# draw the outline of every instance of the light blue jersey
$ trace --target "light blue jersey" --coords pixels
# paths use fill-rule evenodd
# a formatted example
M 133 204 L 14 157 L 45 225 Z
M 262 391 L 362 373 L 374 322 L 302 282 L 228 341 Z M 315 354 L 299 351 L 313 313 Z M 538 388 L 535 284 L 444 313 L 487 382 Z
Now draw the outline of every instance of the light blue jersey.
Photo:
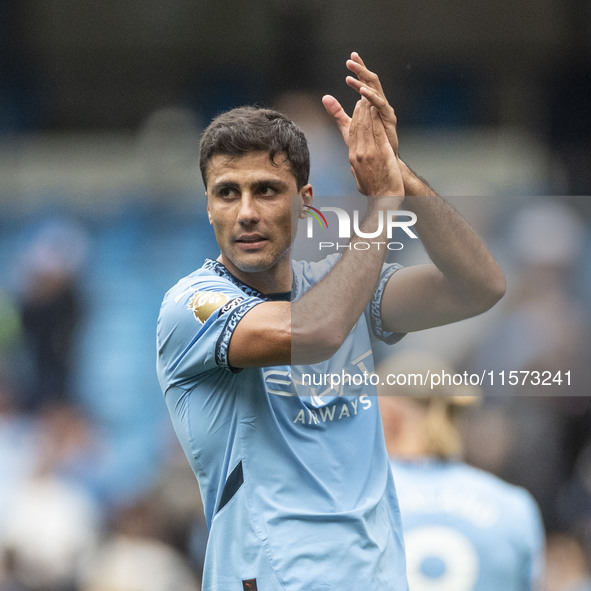
M 445 462 L 428 459 L 408 462 L 393 460 L 391 463 L 400 504 L 406 545 L 408 578 L 410 591 L 523 591 L 537 588 L 540 581 L 543 561 L 544 534 L 540 513 L 534 500 L 525 489 L 509 484 L 490 474 L 460 462 Z
M 203 591 L 224 591 L 245 589 L 299 591 L 335 591 L 345 589 L 376 591 L 407 589 L 400 515 L 384 441 L 375 388 L 367 383 L 332 388 L 321 383 L 323 375 L 360 376 L 373 370 L 369 330 L 387 342 L 395 342 L 401 335 L 383 333 L 379 311 L 383 288 L 397 265 L 385 266 L 374 298 L 333 359 L 313 366 L 234 369 L 228 365 L 228 346 L 235 326 L 252 307 L 270 299 L 233 277 L 220 263 L 208 259 L 202 268 L 180 281 L 164 298 L 158 324 L 158 374 L 175 430 L 199 482 L 209 533 L 204 569 Z M 318 282 L 337 260 L 331 257 L 321 263 L 293 263 L 295 299 Z

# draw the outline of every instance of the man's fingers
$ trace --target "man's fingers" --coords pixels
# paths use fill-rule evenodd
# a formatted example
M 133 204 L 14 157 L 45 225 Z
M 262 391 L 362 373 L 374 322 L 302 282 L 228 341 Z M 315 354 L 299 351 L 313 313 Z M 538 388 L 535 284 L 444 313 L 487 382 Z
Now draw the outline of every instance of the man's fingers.
M 360 86 L 359 93 L 369 101 L 372 105 L 378 109 L 380 116 L 384 119 L 385 123 L 390 123 L 396 124 L 396 118 L 394 110 L 383 95 L 366 86 Z
M 372 127 L 372 115 L 369 110 L 370 105 L 376 108 L 383 122 L 387 136 L 396 155 L 398 151 L 398 140 L 396 132 L 396 117 L 393 109 L 389 104 L 384 94 L 378 76 L 367 69 L 364 62 L 357 52 L 352 52 L 351 57 L 347 62 L 347 68 L 358 77 L 346 76 L 346 83 L 352 88 L 359 93 L 366 108 L 360 113 L 361 105 L 359 101 L 355 109 L 357 113 L 357 118 L 353 113 L 353 118 L 349 117 L 337 99 L 331 95 L 326 95 L 321 99 L 325 109 L 334 120 L 340 131 L 346 144 L 351 147 L 351 139 L 354 135 L 356 144 L 366 140 Z M 360 124 L 362 120 L 366 135 L 363 140 L 357 128 Z
M 344 138 L 346 143 L 348 143 L 349 127 L 352 119 L 348 116 L 339 102 L 336 98 L 330 95 L 326 95 L 322 98 L 322 102 L 327 112 L 335 121 Z
M 372 121 L 371 106 L 367 99 L 362 98 L 358 103 L 358 115 L 355 126 L 357 135 L 355 144 L 351 144 L 356 148 L 355 154 L 357 159 L 360 161 L 365 159 L 373 154 L 375 150 L 376 138 L 374 132 L 374 126 Z
M 391 123 L 396 124 L 396 120 L 394 111 L 387 101 L 377 75 L 367 70 L 358 54 L 354 51 L 351 56 L 356 57 L 359 61 L 347 60 L 347 67 L 359 77 L 346 76 L 346 83 L 362 96 L 368 99 L 371 103 L 379 109 L 380 114 L 385 121 Z
M 356 104 L 353 113 L 348 130 L 348 137 L 345 139 L 350 148 L 356 140 L 360 119 L 361 99 Z
M 365 64 L 358 52 L 352 52 L 351 55 L 351 60 L 355 61 L 362 65 L 363 66 L 365 66 Z
M 350 76 L 346 76 L 345 80 L 348 86 L 349 86 L 358 92 L 361 87 L 365 85 L 365 83 L 354 77 L 349 75 Z
M 334 118 L 338 120 L 340 116 L 340 111 L 344 112 L 339 102 L 336 98 L 331 95 L 324 95 L 322 98 L 322 102 L 327 112 Z
M 397 119 L 394 111 L 381 91 L 377 91 L 352 76 L 348 76 L 346 79 L 347 84 L 370 102 L 370 104 L 377 108 L 386 128 L 387 133 L 395 153 L 398 153 L 398 141 L 396 129 Z
M 348 140 L 349 154 L 350 162 L 352 165 L 365 155 L 370 138 L 371 130 L 371 121 L 368 116 L 368 102 L 364 99 L 360 99 L 355 106 L 349 129 Z
M 349 59 L 346 63 L 346 67 L 359 78 L 359 80 L 380 92 L 383 92 L 381 84 L 378 75 L 372 72 L 359 62 Z
M 384 95 L 361 81 L 351 76 L 347 76 L 346 81 L 347 85 L 354 89 L 360 94 L 369 99 L 372 104 L 379 107 L 388 106 L 388 103 Z
M 361 112 L 360 123 L 364 136 L 364 140 L 367 144 L 371 140 L 373 140 L 372 124 L 371 117 L 370 108 L 370 104 L 367 100 L 362 98 L 361 101 L 360 114 Z
M 376 144 L 380 147 L 389 146 L 389 142 L 384 124 L 377 108 L 371 105 L 370 109 L 370 113 L 374 138 Z
M 394 110 L 382 94 L 365 85 L 355 78 L 349 76 L 346 80 L 348 85 L 355 89 L 361 96 L 366 98 L 370 103 L 378 109 L 380 116 L 384 119 L 385 123 L 391 123 L 396 125 L 396 118 Z

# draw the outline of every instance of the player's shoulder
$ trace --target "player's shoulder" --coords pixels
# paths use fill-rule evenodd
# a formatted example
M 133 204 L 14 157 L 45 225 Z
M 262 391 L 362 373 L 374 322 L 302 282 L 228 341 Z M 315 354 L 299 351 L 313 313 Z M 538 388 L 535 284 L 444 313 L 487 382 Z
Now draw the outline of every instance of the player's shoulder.
M 167 327 L 171 328 L 187 322 L 189 317 L 194 317 L 202 324 L 215 312 L 224 313 L 229 311 L 248 299 L 259 297 L 259 293 L 232 277 L 222 264 L 208 258 L 201 267 L 181 279 L 167 291 L 161 304 L 158 321 L 159 330 Z M 187 311 L 192 313 L 187 316 Z
M 260 294 L 234 278 L 225 268 L 221 263 L 207 258 L 202 266 L 188 275 L 182 278 L 167 291 L 163 299 L 163 305 L 172 303 L 176 304 L 180 302 L 186 303 L 198 292 L 213 294 L 218 293 L 225 296 L 250 295 L 258 296 Z
M 391 459 L 391 465 L 396 482 L 410 487 L 412 484 L 423 483 L 426 487 L 441 486 L 447 488 L 451 487 L 473 492 L 484 498 L 489 498 L 506 507 L 511 507 L 517 512 L 529 512 L 537 510 L 537 505 L 531 493 L 522 487 L 508 482 L 494 474 L 461 461 L 442 461 L 429 458 L 419 462 L 408 462 Z
M 475 467 L 464 464 L 464 469 L 475 484 L 474 489 L 480 491 L 480 495 L 489 499 L 498 507 L 502 525 L 508 531 L 512 531 L 525 545 L 531 551 L 536 553 L 543 544 L 544 534 L 544 527 L 542 515 L 538 504 L 534 497 L 526 488 L 506 481 L 498 476 Z
M 480 490 L 481 492 L 497 499 L 506 507 L 510 507 L 517 513 L 529 513 L 538 511 L 537 504 L 531 493 L 525 488 L 516 484 L 511 483 L 492 473 L 462 462 L 457 462 L 452 469 L 456 477 L 463 479 L 466 484 Z

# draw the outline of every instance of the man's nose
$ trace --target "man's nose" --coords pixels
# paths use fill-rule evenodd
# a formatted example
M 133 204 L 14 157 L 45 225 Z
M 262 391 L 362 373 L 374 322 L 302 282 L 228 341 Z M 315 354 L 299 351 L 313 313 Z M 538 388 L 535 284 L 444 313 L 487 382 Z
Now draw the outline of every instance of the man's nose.
M 238 215 L 238 223 L 244 224 L 255 223 L 259 221 L 259 214 L 256 202 L 251 193 L 244 193 L 241 198 Z

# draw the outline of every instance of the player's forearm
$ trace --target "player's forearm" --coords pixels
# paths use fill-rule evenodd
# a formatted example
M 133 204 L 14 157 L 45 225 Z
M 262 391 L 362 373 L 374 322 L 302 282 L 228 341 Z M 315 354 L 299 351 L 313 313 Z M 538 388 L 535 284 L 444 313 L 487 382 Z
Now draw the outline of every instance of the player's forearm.
M 416 230 L 430 258 L 442 273 L 450 287 L 467 306 L 473 308 L 472 313 L 476 314 L 487 310 L 501 298 L 505 291 L 505 276 L 484 242 L 455 209 L 442 198 L 434 193 L 429 195 L 405 196 L 404 208 L 413 211 L 417 216 Z
M 338 349 L 357 321 L 372 297 L 380 275 L 386 251 L 377 244 L 366 250 L 355 250 L 354 245 L 360 239 L 354 236 L 351 240 L 351 248 L 347 249 L 339 260 L 325 278 L 292 304 L 292 357 L 296 363 L 305 363 L 316 362 L 329 357 Z M 379 216 L 388 210 L 398 209 L 402 201 L 402 197 L 370 198 L 370 205 L 360 229 L 365 232 L 374 231 L 379 223 Z M 386 241 L 386 224 L 382 224 L 384 228 L 383 234 L 375 238 L 376 243 Z
M 398 161 L 403 181 L 405 193 L 406 196 L 434 196 L 438 194 L 429 186 L 426 180 L 425 180 L 414 172 L 405 162 L 400 159 Z

